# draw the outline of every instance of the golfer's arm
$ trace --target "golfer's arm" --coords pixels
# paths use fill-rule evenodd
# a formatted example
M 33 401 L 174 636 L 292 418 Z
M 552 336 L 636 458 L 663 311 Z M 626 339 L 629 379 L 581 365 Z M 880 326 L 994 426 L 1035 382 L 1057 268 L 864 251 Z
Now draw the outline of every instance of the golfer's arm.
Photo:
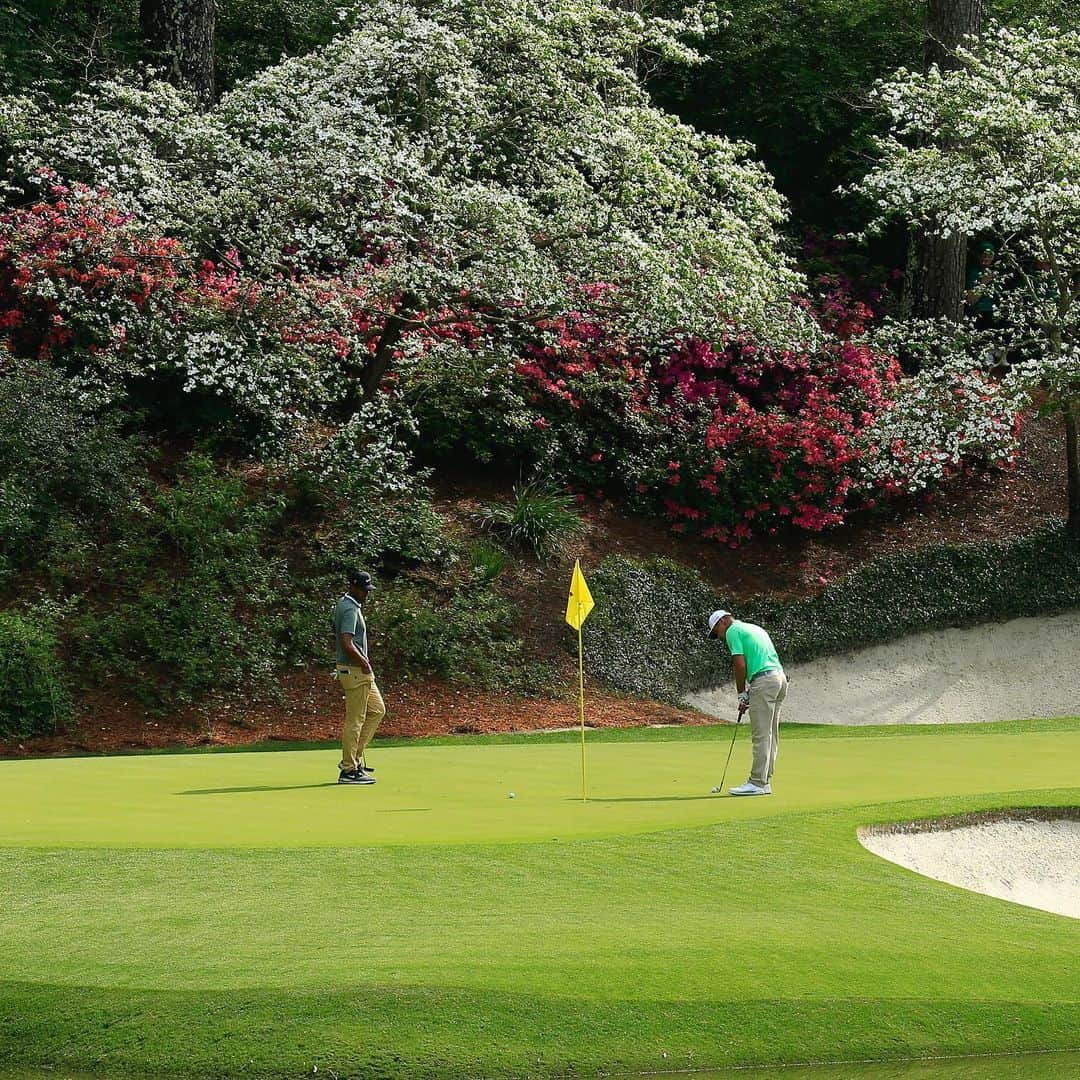
M 360 666 L 365 672 L 370 673 L 371 669 L 367 658 L 357 647 L 354 642 L 354 635 L 347 633 L 342 633 L 340 637 L 343 650 L 346 656 L 348 656 L 355 666 Z
M 744 655 L 737 655 L 733 657 L 733 667 L 736 683 L 737 691 L 741 694 L 746 688 L 746 680 L 747 670 L 746 659 Z

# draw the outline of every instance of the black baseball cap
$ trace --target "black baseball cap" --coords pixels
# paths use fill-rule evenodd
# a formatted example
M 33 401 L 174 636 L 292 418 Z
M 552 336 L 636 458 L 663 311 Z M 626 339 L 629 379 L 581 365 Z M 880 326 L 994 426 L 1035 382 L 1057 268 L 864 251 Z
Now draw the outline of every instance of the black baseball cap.
M 347 580 L 350 586 L 356 587 L 364 591 L 373 591 L 375 588 L 372 577 L 368 572 L 353 569 L 347 572 Z

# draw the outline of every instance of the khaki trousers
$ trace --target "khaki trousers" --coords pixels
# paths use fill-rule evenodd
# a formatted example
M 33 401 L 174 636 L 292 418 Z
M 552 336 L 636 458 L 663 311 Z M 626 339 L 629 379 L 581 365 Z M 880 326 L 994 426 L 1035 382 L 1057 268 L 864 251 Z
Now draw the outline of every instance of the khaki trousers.
M 782 705 L 786 697 L 788 682 L 782 669 L 757 676 L 749 686 L 750 706 L 750 715 L 753 755 L 750 782 L 762 788 L 771 781 L 779 749 L 779 728 Z
M 358 667 L 337 665 L 337 677 L 344 693 L 345 705 L 345 718 L 342 733 L 342 758 L 340 769 L 353 770 L 359 766 L 361 757 L 385 714 L 385 704 L 372 674 L 368 674 Z

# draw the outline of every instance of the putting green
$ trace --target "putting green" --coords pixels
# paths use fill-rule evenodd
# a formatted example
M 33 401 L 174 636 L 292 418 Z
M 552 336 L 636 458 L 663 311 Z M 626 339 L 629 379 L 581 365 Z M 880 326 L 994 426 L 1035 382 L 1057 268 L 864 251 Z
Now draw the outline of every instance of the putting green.
M 792 732 L 781 753 L 776 796 L 744 800 L 709 796 L 726 756 L 730 728 L 598 735 L 589 755 L 591 801 L 580 803 L 578 747 L 571 741 L 466 742 L 382 747 L 374 755 L 380 781 L 370 790 L 336 786 L 334 751 L 157 755 L 0 763 L 0 1067 L 27 1065 L 188 1078 L 247 1077 L 513 1077 L 1076 1048 L 1080 1043 L 1080 921 L 1010 904 L 915 875 L 864 850 L 855 836 L 860 824 L 1006 807 L 1080 803 L 1080 720 L 943 731 Z M 736 745 L 730 780 L 745 775 L 750 745 L 743 730 Z
M 580 749 L 573 744 L 393 747 L 377 752 L 377 784 L 367 789 L 337 785 L 336 751 L 128 756 L 106 758 L 18 761 L 0 765 L 0 844 L 42 846 L 179 847 L 278 847 L 515 842 L 631 834 L 894 801 L 1063 787 L 1076 782 L 1080 757 L 1080 729 L 973 738 L 970 734 L 901 735 L 891 738 L 791 738 L 784 742 L 773 797 L 740 799 L 710 795 L 724 765 L 730 728 L 719 727 L 698 741 L 600 742 L 588 749 L 588 803 L 581 800 Z M 749 764 L 749 740 L 740 732 L 726 787 L 745 779 Z

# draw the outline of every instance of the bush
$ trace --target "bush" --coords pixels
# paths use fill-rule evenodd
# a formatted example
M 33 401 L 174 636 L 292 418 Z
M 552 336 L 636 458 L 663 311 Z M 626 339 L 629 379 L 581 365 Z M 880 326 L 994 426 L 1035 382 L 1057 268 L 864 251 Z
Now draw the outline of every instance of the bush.
M 526 449 L 549 475 L 566 477 L 580 490 L 598 498 L 621 491 L 633 507 L 668 518 L 675 532 L 693 531 L 735 548 L 756 533 L 774 533 L 788 524 L 814 533 L 843 522 L 850 511 L 882 498 L 923 491 L 974 465 L 1006 463 L 1013 447 L 1016 401 L 997 400 L 984 376 L 966 371 L 945 377 L 904 380 L 890 351 L 869 343 L 863 337 L 874 312 L 836 279 L 822 278 L 813 299 L 803 302 L 822 332 L 798 347 L 778 348 L 748 333 L 733 331 L 714 343 L 691 336 L 677 341 L 666 355 L 646 355 L 610 334 L 602 312 L 557 320 L 558 343 L 538 342 L 525 346 L 527 357 L 516 369 L 523 386 L 517 407 L 506 416 L 505 435 Z M 482 421 L 485 430 L 494 430 L 490 416 Z M 518 414 L 532 408 L 531 421 Z
M 515 609 L 511 603 L 488 589 L 472 586 L 447 594 L 443 589 L 425 593 L 413 585 L 391 589 L 375 598 L 371 616 L 372 636 L 379 650 L 385 650 L 389 666 L 399 675 L 425 674 L 492 688 L 525 690 L 536 687 L 542 675 L 522 662 L 522 643 L 514 634 Z
M 507 552 L 497 545 L 481 540 L 469 545 L 466 552 L 475 581 L 479 584 L 485 586 L 490 584 L 501 575 L 506 568 L 510 561 Z
M 95 404 L 93 398 L 59 373 L 37 363 L 14 361 L 8 369 L 0 372 L 0 580 L 33 566 L 55 581 L 77 573 L 99 544 L 112 536 L 138 504 L 139 497 L 146 485 L 145 454 L 141 441 L 123 431 L 123 416 L 115 409 Z
M 540 482 L 514 486 L 512 503 L 488 506 L 481 516 L 481 527 L 514 549 L 530 551 L 538 557 L 550 556 L 562 548 L 567 541 L 582 534 L 585 526 L 573 507 L 573 500 L 569 495 L 559 492 Z
M 706 639 L 704 621 L 716 605 L 713 591 L 698 572 L 661 557 L 644 562 L 619 556 L 606 559 L 588 578 L 597 605 L 583 629 L 585 655 L 591 672 L 614 689 L 628 694 L 675 703 L 686 689 L 722 682 L 727 669 L 720 649 Z
M 390 575 L 425 564 L 445 561 L 450 553 L 443 520 L 432 505 L 424 471 L 417 471 L 405 437 L 413 430 L 412 417 L 404 403 L 382 395 L 366 404 L 322 445 L 295 454 L 285 479 L 292 489 L 292 514 L 320 524 L 313 543 L 303 544 L 311 564 L 325 574 L 339 574 L 343 568 L 359 564 Z
M 326 287 L 307 280 L 292 285 L 253 277 L 236 252 L 222 244 L 219 262 L 201 258 L 165 230 L 141 225 L 104 189 L 60 183 L 46 167 L 35 178 L 35 185 L 47 188 L 41 200 L 0 213 L 0 348 L 15 357 L 44 363 L 55 362 L 83 383 L 118 400 L 137 395 L 154 425 L 178 435 L 224 436 L 239 441 L 273 437 L 314 417 L 323 421 L 331 381 L 341 391 L 336 370 L 349 344 L 334 323 L 330 297 L 353 298 L 340 280 Z
M 12 739 L 51 734 L 71 715 L 70 701 L 60 677 L 60 666 L 56 657 L 57 642 L 51 632 L 33 622 L 26 616 L 10 611 L 0 611 L 0 738 Z
M 421 400 L 421 421 L 436 439 L 467 427 L 471 442 L 456 444 L 479 458 L 516 459 L 597 499 L 621 494 L 637 509 L 668 518 L 676 532 L 693 531 L 735 547 L 756 532 L 772 531 L 790 523 L 813 532 L 837 523 L 868 494 L 860 488 L 860 433 L 889 406 L 900 372 L 893 358 L 850 339 L 864 330 L 871 310 L 828 282 L 821 296 L 805 305 L 819 327 L 799 349 L 772 347 L 753 335 L 733 331 L 714 343 L 685 335 L 665 352 L 645 353 L 617 334 L 603 292 L 594 297 L 591 308 L 540 325 L 536 339 L 520 343 L 522 358 L 512 377 L 481 365 L 479 385 L 462 384 Z M 515 390 L 494 392 L 500 378 Z M 462 421 L 472 407 L 474 419 Z
M 1016 400 L 999 395 L 983 375 L 964 369 L 904 379 L 891 351 L 864 337 L 874 312 L 836 278 L 822 278 L 813 298 L 802 302 L 808 322 L 818 325 L 799 346 L 779 347 L 735 327 L 714 341 L 681 334 L 666 351 L 646 352 L 620 336 L 601 287 L 581 310 L 536 326 L 536 337 L 517 342 L 522 358 L 511 374 L 491 364 L 463 365 L 412 388 L 426 443 L 484 460 L 510 461 L 592 497 L 623 496 L 632 508 L 669 519 L 675 532 L 695 532 L 735 548 L 755 534 L 776 532 L 788 525 L 815 533 L 843 522 L 850 512 L 883 498 L 923 492 L 972 467 L 1007 464 L 1015 447 Z
M 77 623 L 74 648 L 89 673 L 101 679 L 122 671 L 149 702 L 194 701 L 214 691 L 234 692 L 252 686 L 256 697 L 267 692 L 278 664 L 288 659 L 280 645 L 286 623 L 287 600 L 292 590 L 285 559 L 275 550 L 285 501 L 271 491 L 254 489 L 197 453 L 185 461 L 174 486 L 156 492 L 139 527 L 104 554 L 102 576 L 109 600 L 85 611 Z
M 676 702 L 683 693 L 731 679 L 728 651 L 705 638 L 707 614 L 720 603 L 734 608 L 739 617 L 762 624 L 770 633 L 784 662 L 793 663 L 887 642 L 922 631 L 1051 613 L 1080 607 L 1080 545 L 1057 525 L 1013 540 L 962 545 L 940 544 L 871 560 L 813 596 L 794 600 L 754 597 L 737 604 L 732 597 L 719 597 L 697 572 L 661 559 L 643 563 L 623 558 L 607 559 L 589 579 L 598 605 L 585 627 L 586 648 L 595 674 L 617 690 Z

